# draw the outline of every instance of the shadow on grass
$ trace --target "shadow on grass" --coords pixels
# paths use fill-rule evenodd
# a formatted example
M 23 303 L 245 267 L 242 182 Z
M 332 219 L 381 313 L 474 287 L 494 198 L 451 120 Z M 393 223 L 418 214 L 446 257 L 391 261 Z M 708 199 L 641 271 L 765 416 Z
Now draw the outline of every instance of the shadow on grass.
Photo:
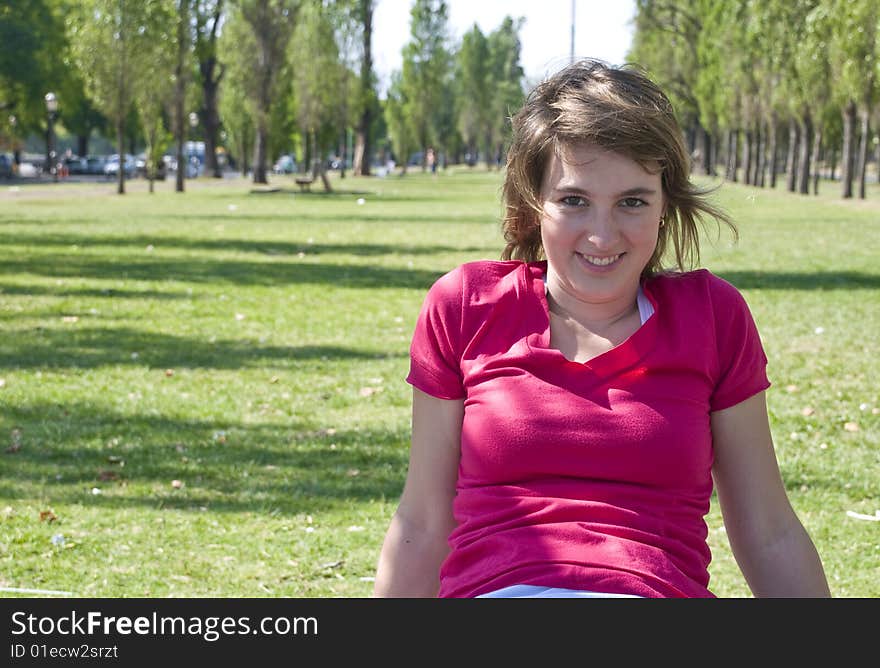
M 69 405 L 33 404 L 23 408 L 0 410 L 0 418 L 18 428 L 21 448 L 13 454 L 0 452 L 6 474 L 0 480 L 0 497 L 7 499 L 40 499 L 47 503 L 76 503 L 110 509 L 141 507 L 162 507 L 233 512 L 275 510 L 292 514 L 319 510 L 347 500 L 393 499 L 400 495 L 407 465 L 409 433 L 382 429 L 342 430 L 319 429 L 303 424 L 284 425 L 202 421 L 139 414 L 126 415 L 85 403 Z M 170 485 L 174 479 L 184 483 L 179 489 Z M 46 420 L 53 422 L 51 430 L 44 427 Z M 93 487 L 102 490 L 101 496 L 92 493 Z
M 36 329 L 19 332 L 15 340 L 22 342 L 19 348 L 11 346 L 9 341 L 0 345 L 0 368 L 95 368 L 107 365 L 121 365 L 144 366 L 160 369 L 172 368 L 239 369 L 259 367 L 265 365 L 275 368 L 292 366 L 297 362 L 312 360 L 362 360 L 404 357 L 404 352 L 396 354 L 328 345 L 286 346 L 268 346 L 246 339 L 208 341 L 201 339 L 122 328 L 78 328 L 64 330 Z
M 123 290 L 110 288 L 106 289 L 88 288 L 72 288 L 68 286 L 51 287 L 47 286 L 21 285 L 8 283 L 0 285 L 0 295 L 95 298 L 148 299 L 163 300 L 186 299 L 192 299 L 192 295 L 185 292 L 163 292 L 152 290 Z
M 338 263 L 320 263 L 309 261 L 308 257 L 289 261 L 280 259 L 262 262 L 191 257 L 178 259 L 164 259 L 159 257 L 127 258 L 121 261 L 110 258 L 60 254 L 47 257 L 8 257 L 0 265 L 0 274 L 12 275 L 29 273 L 47 277 L 108 280 L 173 281 L 245 285 L 280 286 L 295 284 L 320 284 L 354 288 L 408 288 L 426 290 L 443 272 L 370 265 L 366 266 Z
M 734 270 L 732 271 L 718 271 L 718 275 L 742 290 L 831 290 L 854 289 L 880 289 L 880 274 L 871 274 L 854 271 L 779 272 L 775 271 Z
M 135 252 L 142 252 L 148 245 L 160 250 L 171 249 L 253 253 L 272 256 L 295 256 L 302 251 L 310 255 L 337 254 L 369 257 L 395 255 L 431 255 L 441 253 L 478 253 L 487 249 L 471 247 L 465 248 L 449 246 L 412 244 L 379 244 L 365 243 L 333 244 L 275 240 L 225 239 L 215 239 L 136 235 L 130 236 L 59 235 L 55 234 L 48 238 L 38 235 L 13 235 L 6 237 L 0 235 L 0 245 L 27 245 L 41 248 L 78 246 L 83 249 L 91 247 L 115 247 L 130 248 Z

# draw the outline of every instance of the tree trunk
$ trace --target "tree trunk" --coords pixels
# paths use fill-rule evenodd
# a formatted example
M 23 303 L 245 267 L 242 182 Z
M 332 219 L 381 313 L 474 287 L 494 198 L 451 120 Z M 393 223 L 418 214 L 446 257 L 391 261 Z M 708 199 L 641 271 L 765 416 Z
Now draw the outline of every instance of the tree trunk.
M 852 186 L 854 165 L 854 151 L 856 106 L 854 102 L 850 101 L 843 110 L 843 148 L 841 181 L 842 179 L 842 198 L 851 198 L 853 194 Z
M 116 122 L 116 128 L 119 163 L 117 178 L 117 194 L 125 194 L 124 178 L 125 172 L 124 168 L 125 164 L 124 136 L 125 122 L 124 116 L 120 116 Z
M 89 135 L 88 134 L 84 135 L 77 135 L 77 155 L 81 157 L 86 157 L 88 153 L 88 149 Z
M 211 57 L 205 62 L 199 64 L 202 73 L 203 105 L 199 115 L 204 129 L 206 170 L 215 178 L 223 178 L 217 155 L 217 140 L 221 123 L 218 110 L 218 91 L 220 82 L 223 76 L 222 66 L 219 75 L 215 78 L 214 74 L 217 64 L 216 58 Z
M 267 147 L 268 129 L 266 126 L 265 114 L 258 112 L 257 130 L 255 136 L 254 158 L 253 183 L 258 184 L 268 184 L 267 171 Z
M 727 152 L 726 179 L 733 182 L 737 182 L 738 135 L 738 131 L 732 129 L 728 131 Z
M 796 121 L 792 118 L 789 123 L 789 142 L 787 156 L 787 190 L 790 192 L 796 192 L 797 160 L 797 153 L 799 141 L 799 129 Z
M 769 133 L 769 165 L 770 187 L 775 189 L 777 178 L 777 153 L 778 149 L 777 128 L 777 123 L 775 113 L 771 118 L 768 129 Z
M 861 135 L 859 147 L 858 164 L 859 192 L 859 199 L 866 199 L 866 170 L 868 150 L 869 134 L 869 123 L 870 109 L 864 109 L 861 113 Z
M 746 128 L 744 140 L 742 143 L 742 149 L 743 153 L 742 158 L 743 172 L 743 183 L 747 185 L 752 185 L 752 180 L 753 157 L 752 153 L 753 141 L 753 132 Z
M 373 120 L 373 93 L 372 52 L 371 48 L 372 36 L 373 0 L 361 0 L 360 6 L 363 25 L 363 54 L 361 64 L 361 83 L 362 97 L 361 102 L 363 106 L 356 131 L 355 150 L 353 170 L 355 174 L 370 176 L 370 165 L 372 150 L 370 133 Z
M 766 172 L 766 165 L 767 159 L 766 155 L 767 133 L 765 125 L 759 122 L 758 127 L 757 172 L 756 185 L 762 188 L 765 187 L 766 180 L 765 176 Z
M 709 176 L 713 175 L 712 161 L 712 157 L 711 153 L 712 149 L 711 134 L 699 124 L 698 129 L 698 134 L 700 162 L 700 168 L 702 173 Z
M 175 192 L 184 192 L 185 188 L 184 183 L 186 167 L 183 150 L 185 131 L 184 109 L 186 84 L 185 59 L 187 44 L 185 37 L 189 22 L 189 0 L 179 0 L 178 6 L 177 29 L 177 58 L 175 68 L 174 127 L 176 138 L 176 159 L 177 163 Z
M 800 122 L 800 136 L 798 166 L 798 192 L 801 194 L 809 194 L 810 160 L 810 153 L 813 136 L 812 120 L 809 110 L 804 110 Z
M 813 176 L 813 194 L 818 196 L 818 187 L 820 175 L 820 156 L 822 137 L 822 127 L 821 124 L 816 126 L 814 134 L 812 160 L 811 159 Z

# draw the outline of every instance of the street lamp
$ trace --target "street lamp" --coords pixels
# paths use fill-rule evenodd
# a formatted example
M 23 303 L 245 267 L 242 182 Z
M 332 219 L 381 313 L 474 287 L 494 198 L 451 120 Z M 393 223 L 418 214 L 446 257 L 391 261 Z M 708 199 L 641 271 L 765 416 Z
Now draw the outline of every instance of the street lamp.
M 56 161 L 54 122 L 56 118 L 58 105 L 57 98 L 53 92 L 50 92 L 45 95 L 45 100 L 48 118 L 47 157 L 47 164 L 49 171 L 53 176 L 54 181 L 58 181 L 58 171 Z

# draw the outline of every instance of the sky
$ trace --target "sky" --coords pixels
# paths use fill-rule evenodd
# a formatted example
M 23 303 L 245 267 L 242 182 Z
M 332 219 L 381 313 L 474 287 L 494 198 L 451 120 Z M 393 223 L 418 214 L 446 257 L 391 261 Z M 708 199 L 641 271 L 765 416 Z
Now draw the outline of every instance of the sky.
M 521 61 L 528 82 L 533 83 L 568 63 L 571 51 L 572 0 L 448 0 L 450 30 L 456 41 L 476 23 L 486 35 L 498 27 L 505 16 L 526 18 L 520 33 L 522 50 Z M 634 12 L 634 0 L 575 0 L 575 56 L 599 58 L 614 64 L 622 64 L 631 43 L 633 29 L 629 24 Z M 383 96 L 390 81 L 390 72 L 401 68 L 401 50 L 409 40 L 410 8 L 414 0 L 378 0 L 374 11 L 372 43 L 374 67 Z

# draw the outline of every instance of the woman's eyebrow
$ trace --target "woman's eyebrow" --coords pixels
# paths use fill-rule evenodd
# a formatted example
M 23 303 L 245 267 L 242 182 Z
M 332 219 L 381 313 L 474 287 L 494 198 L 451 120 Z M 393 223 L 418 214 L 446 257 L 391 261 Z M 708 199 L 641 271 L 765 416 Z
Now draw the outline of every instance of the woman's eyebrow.
M 617 197 L 627 197 L 640 195 L 649 196 L 655 195 L 657 191 L 649 187 L 638 186 L 620 192 L 615 195 Z M 561 183 L 553 187 L 552 190 L 558 192 L 566 192 L 588 196 L 591 194 L 588 190 L 578 186 Z

